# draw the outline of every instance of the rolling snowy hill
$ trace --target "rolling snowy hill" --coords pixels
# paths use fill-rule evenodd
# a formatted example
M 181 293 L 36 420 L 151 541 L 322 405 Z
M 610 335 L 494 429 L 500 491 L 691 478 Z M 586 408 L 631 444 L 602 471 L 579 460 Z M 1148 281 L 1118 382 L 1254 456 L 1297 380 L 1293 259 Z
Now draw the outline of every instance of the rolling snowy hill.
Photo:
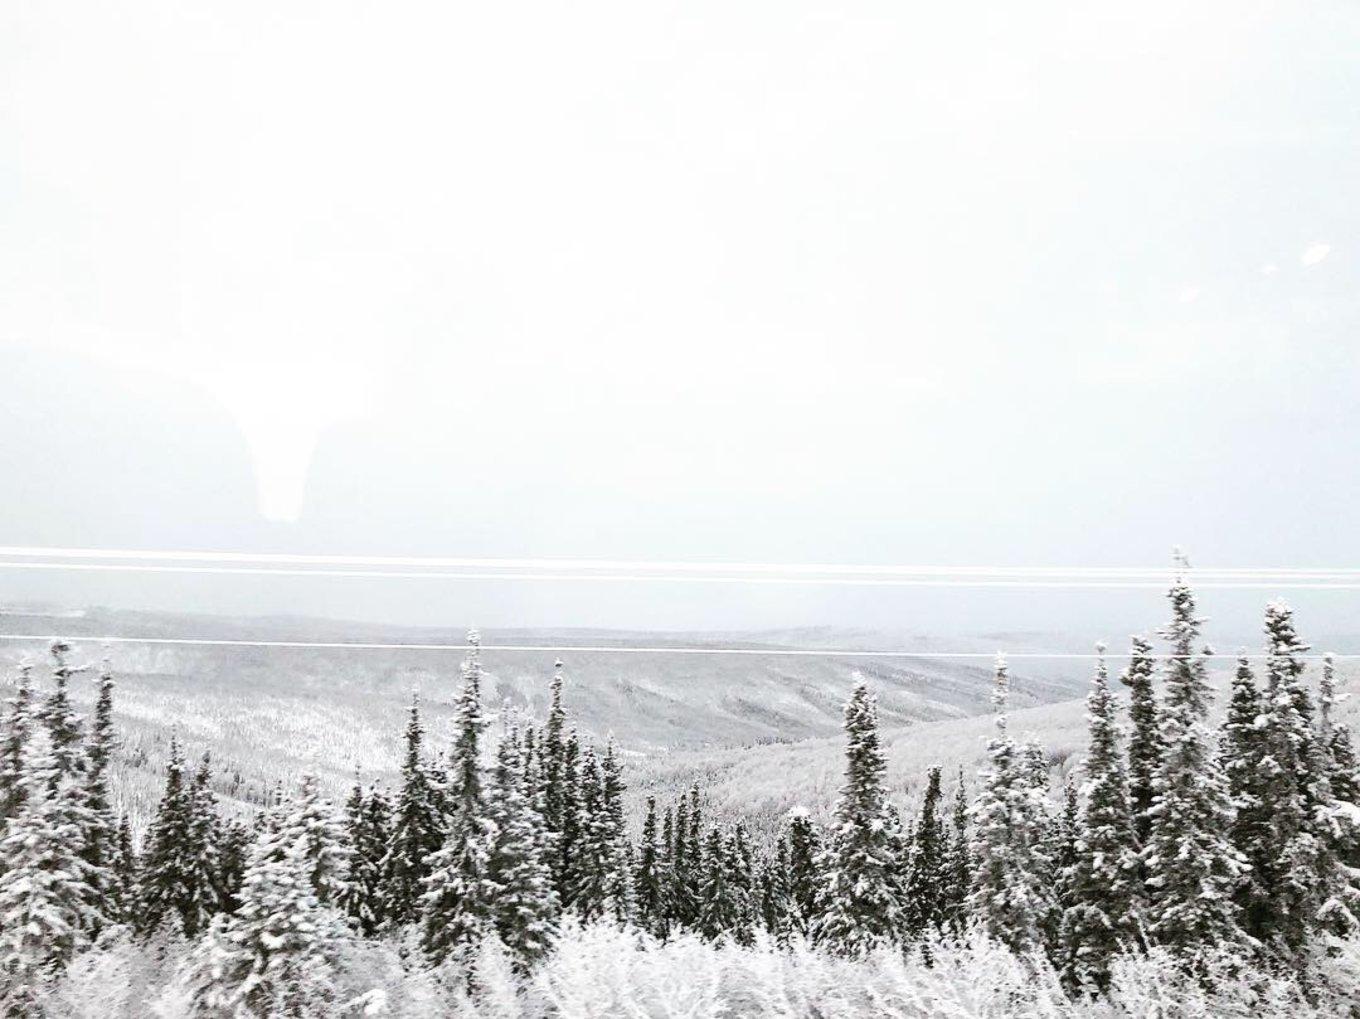
M 128 804 L 139 814 L 155 798 L 169 733 L 176 730 L 192 756 L 210 750 L 221 793 L 256 802 L 273 783 L 312 769 L 337 786 L 349 780 L 356 765 L 369 777 L 394 774 L 398 742 L 413 692 L 419 694 L 432 753 L 443 747 L 460 678 L 462 651 L 129 644 L 100 645 L 86 636 L 196 637 L 217 640 L 462 644 L 463 631 L 399 628 L 307 619 L 246 619 L 89 610 L 39 609 L 0 614 L 0 633 L 61 635 L 74 643 L 74 662 L 95 662 L 107 652 L 118 680 L 117 711 L 124 733 Z M 867 678 L 878 692 L 884 727 L 899 728 L 974 716 L 988 709 L 990 664 L 984 659 L 788 657 L 776 653 L 787 648 L 966 650 L 1052 646 L 1052 637 L 1025 635 L 947 638 L 818 629 L 772 633 L 642 633 L 587 631 L 484 631 L 485 645 L 619 647 L 743 647 L 757 653 L 737 655 L 685 655 L 662 652 L 562 651 L 568 708 L 581 731 L 598 740 L 613 734 L 628 757 L 639 764 L 682 754 L 835 737 L 843 704 L 858 674 Z M 484 650 L 484 702 L 506 724 L 541 720 L 546 715 L 549 683 L 558 652 Z M 1070 698 L 1081 688 L 1081 671 L 1064 662 L 1060 668 L 1016 668 L 1016 704 L 1045 704 Z M 42 679 L 46 641 L 5 642 L 0 649 L 3 683 L 11 683 L 21 657 L 34 659 Z M 93 684 L 78 684 L 77 695 L 88 702 Z

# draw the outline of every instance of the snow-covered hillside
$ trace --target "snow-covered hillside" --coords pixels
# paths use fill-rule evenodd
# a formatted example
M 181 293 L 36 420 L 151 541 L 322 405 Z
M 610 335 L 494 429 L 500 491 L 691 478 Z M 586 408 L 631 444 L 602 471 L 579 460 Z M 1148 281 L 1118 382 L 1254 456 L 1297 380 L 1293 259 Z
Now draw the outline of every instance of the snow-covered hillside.
M 125 736 L 127 774 L 121 788 L 133 816 L 145 816 L 158 794 L 169 733 L 176 728 L 190 755 L 212 752 L 219 793 L 257 804 L 274 783 L 312 769 L 336 789 L 359 767 L 369 776 L 393 776 L 405 711 L 418 692 L 435 750 L 449 732 L 462 652 L 130 644 L 101 645 L 82 636 L 198 637 L 221 640 L 462 644 L 464 630 L 390 627 L 310 619 L 248 619 L 91 610 L 77 617 L 64 610 L 0 616 L 0 633 L 61 635 L 73 641 L 75 661 L 92 661 L 108 653 L 117 676 L 119 725 Z M 1002 639 L 1008 651 L 1053 646 L 1054 637 L 1043 635 L 937 636 L 819 629 L 756 633 L 655 633 L 600 631 L 484 631 L 485 645 L 633 647 L 679 646 L 769 649 L 771 654 L 685 655 L 665 653 L 563 652 L 566 696 L 576 722 L 592 738 L 614 735 L 638 774 L 685 776 L 688 760 L 725 761 L 736 747 L 800 745 L 803 740 L 836 739 L 846 696 L 861 673 L 878 693 L 882 723 L 892 730 L 963 719 L 987 712 L 990 666 L 986 659 L 787 657 L 774 653 L 784 648 L 963 650 L 991 653 Z M 489 711 L 514 721 L 543 719 L 556 653 L 486 651 L 484 697 Z M 1084 680 L 1080 664 L 1056 662 L 1016 668 L 1017 705 L 1057 703 L 1079 694 Z M 0 684 L 11 683 L 21 657 L 46 658 L 44 641 L 0 645 Z M 93 691 L 78 686 L 77 697 L 88 701 Z

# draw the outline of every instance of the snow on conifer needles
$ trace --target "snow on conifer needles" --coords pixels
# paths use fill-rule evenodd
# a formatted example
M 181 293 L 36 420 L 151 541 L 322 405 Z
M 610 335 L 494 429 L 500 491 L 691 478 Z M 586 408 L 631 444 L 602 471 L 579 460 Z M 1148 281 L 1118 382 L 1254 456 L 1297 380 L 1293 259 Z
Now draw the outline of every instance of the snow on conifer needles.
M 1221 725 L 1211 725 L 1206 663 L 1192 591 L 1179 576 L 1170 591 L 1169 657 L 1137 637 L 1117 686 L 1098 647 L 1087 703 L 1088 749 L 1077 784 L 1051 790 L 1051 761 L 1044 747 L 1011 734 L 1008 663 L 998 657 L 993 678 L 996 727 L 972 800 L 962 772 L 947 796 L 940 768 L 927 772 L 920 807 L 909 817 L 889 784 L 875 695 L 867 680 L 855 685 L 842 716 L 846 758 L 834 816 L 825 827 L 793 810 L 777 831 L 756 833 L 745 822 L 717 823 L 700 784 L 669 802 L 652 795 L 635 840 L 622 805 L 628 776 L 612 739 L 597 747 L 573 728 L 559 661 L 544 724 L 507 718 L 494 739 L 483 706 L 480 638 L 470 634 L 450 740 L 428 734 L 419 699 L 409 705 L 398 786 L 390 790 L 358 776 L 342 807 L 329 802 L 315 777 L 275 793 L 249 826 L 225 818 L 212 791 L 210 758 L 190 766 L 179 740 L 171 740 L 162 798 L 137 848 L 108 769 L 117 752 L 111 670 L 98 670 L 95 709 L 87 724 L 72 708 L 67 645 L 53 644 L 50 684 L 23 667 L 0 729 L 0 992 L 7 1015 L 90 1014 L 96 986 L 105 1010 L 135 1014 L 223 1016 L 686 1014 L 909 1015 L 1339 1014 L 1360 984 L 1360 784 L 1351 732 L 1337 721 L 1335 662 L 1325 658 L 1315 691 L 1289 608 L 1267 607 L 1263 686 L 1244 657 Z

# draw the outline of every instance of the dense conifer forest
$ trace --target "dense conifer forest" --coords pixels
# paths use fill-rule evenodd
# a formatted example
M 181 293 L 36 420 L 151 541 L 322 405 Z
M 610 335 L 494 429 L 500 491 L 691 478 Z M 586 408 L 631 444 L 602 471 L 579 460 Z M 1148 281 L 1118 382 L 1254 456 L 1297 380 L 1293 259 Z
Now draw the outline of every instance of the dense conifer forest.
M 110 664 L 91 670 L 98 692 L 91 718 L 76 715 L 70 685 L 88 678 L 64 642 L 52 643 L 47 667 L 23 666 L 0 728 L 0 999 L 12 1016 L 679 1015 L 1127 1016 L 1360 1014 L 1360 779 L 1351 732 L 1337 721 L 1335 662 L 1312 659 L 1285 604 L 1266 607 L 1264 654 L 1238 662 L 1221 722 L 1211 712 L 1210 663 L 1190 586 L 1175 579 L 1162 652 L 1135 636 L 1126 667 L 1113 679 L 1101 653 L 1087 697 L 1088 746 L 1075 778 L 1053 789 L 1046 748 L 1014 738 L 1007 721 L 1008 664 L 998 657 L 994 677 L 995 731 L 980 775 L 924 775 L 924 795 L 908 817 L 888 790 L 873 687 L 862 681 L 844 707 L 844 779 L 833 819 L 823 826 L 795 809 L 775 834 L 711 820 L 701 785 L 667 802 L 651 797 L 635 831 L 623 807 L 628 771 L 612 740 L 598 746 L 574 728 L 558 662 L 547 717 L 493 733 L 483 705 L 478 634 L 470 633 L 453 739 L 434 744 L 415 700 L 409 707 L 399 782 L 389 788 L 358 775 L 342 804 L 329 802 L 315 776 L 280 787 L 248 823 L 230 818 L 215 800 L 211 759 L 190 760 L 173 740 L 159 806 L 135 845 L 130 818 L 116 815 L 109 766 L 119 747 Z

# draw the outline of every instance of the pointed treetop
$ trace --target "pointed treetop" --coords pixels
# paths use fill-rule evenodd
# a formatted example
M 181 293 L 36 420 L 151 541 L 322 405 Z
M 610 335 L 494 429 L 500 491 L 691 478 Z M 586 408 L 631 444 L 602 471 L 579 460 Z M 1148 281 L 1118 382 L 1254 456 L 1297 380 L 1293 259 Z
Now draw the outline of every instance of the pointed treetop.
M 1331 713 L 1334 707 L 1345 699 L 1347 695 L 1337 695 L 1335 684 L 1335 653 L 1327 652 L 1324 656 L 1319 688 L 1319 699 L 1320 719 L 1325 732 L 1330 733 L 1331 727 Z
M 1008 666 L 1004 654 L 998 652 L 995 661 L 994 684 L 991 696 L 991 702 L 996 712 L 1001 718 L 1000 724 L 1004 727 L 1004 716 L 1006 712 L 1009 694 Z

